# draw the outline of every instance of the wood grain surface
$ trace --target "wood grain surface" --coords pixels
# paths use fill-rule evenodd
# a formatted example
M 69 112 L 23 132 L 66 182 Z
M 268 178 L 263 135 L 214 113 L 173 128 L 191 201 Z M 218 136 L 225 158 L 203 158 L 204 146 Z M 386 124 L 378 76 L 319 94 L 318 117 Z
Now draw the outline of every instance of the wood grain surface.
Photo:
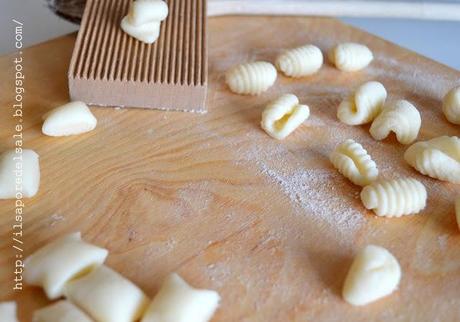
M 135 282 L 150 296 L 154 296 L 166 274 L 176 271 L 194 286 L 218 290 L 223 301 L 212 321 L 459 321 L 460 314 L 460 234 L 455 221 L 453 201 L 460 187 L 421 176 L 402 160 L 405 148 L 392 138 L 377 143 L 370 137 L 367 126 L 352 127 L 339 123 L 335 115 L 339 102 L 365 80 L 378 80 L 386 86 L 390 99 L 405 98 L 417 105 L 423 118 L 419 140 L 444 135 L 458 135 L 460 129 L 446 121 L 441 111 L 441 98 L 447 90 L 460 82 L 460 73 L 332 19 L 279 17 L 226 17 L 209 19 L 209 78 L 208 113 L 204 115 L 185 113 L 92 107 L 99 122 L 95 131 L 78 137 L 54 138 L 41 135 L 41 114 L 69 100 L 66 75 L 75 35 L 66 36 L 22 51 L 26 86 L 23 124 L 25 147 L 35 149 L 40 155 L 42 179 L 38 196 L 25 200 L 23 247 L 25 256 L 60 235 L 81 230 L 85 239 L 110 250 L 107 264 Z M 224 84 L 223 73 L 233 64 L 259 59 L 271 61 L 284 49 L 308 43 L 317 44 L 324 52 L 342 40 L 366 43 L 375 52 L 376 60 L 363 72 L 343 73 L 326 64 L 315 76 L 295 80 L 279 76 L 275 86 L 258 98 L 231 94 Z M 359 199 L 359 189 L 336 172 L 328 161 L 328 155 L 341 141 L 352 138 L 363 144 L 377 162 L 382 177 L 414 176 L 425 184 L 429 193 L 427 208 L 418 215 L 395 219 L 379 218 L 363 208 Z M 340 294 L 345 275 L 356 251 L 371 243 L 386 247 L 399 259 L 403 272 L 399 290 L 386 298 L 364 307 L 352 307 L 343 301 Z M 30 321 L 33 310 L 48 303 L 42 290 L 26 286 L 23 291 L 12 291 L 15 252 L 13 246 L 14 201 L 4 199 L 0 204 L 0 300 L 18 300 L 21 321 Z M 269 100 L 285 92 L 292 92 L 311 108 L 311 117 L 295 132 L 281 143 L 272 139 L 259 128 L 261 111 Z M 12 135 L 17 121 L 11 116 L 14 97 L 14 54 L 0 58 L 1 78 L 0 152 L 13 145 Z

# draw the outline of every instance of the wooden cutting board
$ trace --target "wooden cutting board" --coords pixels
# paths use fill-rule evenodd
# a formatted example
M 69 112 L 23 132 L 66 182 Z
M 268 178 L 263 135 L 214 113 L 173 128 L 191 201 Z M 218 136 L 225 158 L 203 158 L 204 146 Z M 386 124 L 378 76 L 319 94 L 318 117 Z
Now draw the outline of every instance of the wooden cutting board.
M 96 130 L 78 137 L 52 138 L 41 135 L 41 114 L 68 101 L 67 72 L 75 35 L 66 36 L 23 51 L 26 87 L 23 125 L 25 146 L 40 153 L 42 180 L 38 196 L 25 200 L 23 243 L 25 256 L 60 235 L 82 230 L 84 239 L 111 250 L 106 263 L 135 282 L 150 296 L 154 296 L 166 274 L 176 271 L 194 286 L 218 290 L 222 297 L 221 306 L 212 321 L 453 321 L 460 318 L 460 233 L 455 223 L 453 201 L 460 192 L 460 187 L 421 176 L 401 159 L 405 148 L 392 138 L 377 143 L 370 137 L 367 126 L 350 127 L 338 122 L 335 111 L 342 98 L 364 81 L 377 80 L 385 85 L 391 98 L 407 98 L 419 108 L 423 120 L 419 139 L 423 140 L 442 135 L 459 135 L 459 128 L 446 121 L 441 111 L 441 99 L 445 92 L 460 82 L 460 73 L 333 19 L 317 18 L 227 17 L 209 19 L 209 112 L 205 115 L 132 109 L 92 108 L 99 122 Z M 231 94 L 224 84 L 223 72 L 234 64 L 259 59 L 272 61 L 283 49 L 307 43 L 317 44 L 324 52 L 342 40 L 366 43 L 375 52 L 376 60 L 363 72 L 343 73 L 326 64 L 316 76 L 295 80 L 279 76 L 275 86 L 258 98 Z M 414 176 L 425 184 L 429 194 L 428 205 L 420 215 L 392 219 L 379 218 L 363 208 L 359 199 L 360 190 L 336 172 L 328 161 L 328 154 L 346 138 L 352 138 L 363 144 L 378 164 L 382 177 Z M 368 243 L 387 247 L 400 261 L 403 273 L 399 290 L 389 297 L 364 307 L 352 307 L 343 301 L 340 294 L 344 278 L 355 253 Z M 23 291 L 12 291 L 15 254 L 13 246 L 14 201 L 0 201 L 0 300 L 15 299 L 19 304 L 21 321 L 30 321 L 33 310 L 48 303 L 40 288 L 25 287 Z M 311 107 L 311 117 L 294 133 L 281 143 L 272 139 L 259 128 L 261 111 L 270 99 L 290 91 Z M 1 57 L 1 90 L 0 150 L 13 146 L 12 136 L 16 120 L 12 118 L 14 55 Z

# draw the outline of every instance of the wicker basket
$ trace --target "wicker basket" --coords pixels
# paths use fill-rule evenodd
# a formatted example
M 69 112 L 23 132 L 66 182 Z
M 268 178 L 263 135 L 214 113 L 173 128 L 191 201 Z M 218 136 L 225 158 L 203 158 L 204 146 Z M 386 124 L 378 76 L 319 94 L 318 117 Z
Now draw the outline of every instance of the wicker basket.
M 86 1 L 87 0 L 46 0 L 49 8 L 59 16 L 69 21 L 76 23 L 80 23 Z

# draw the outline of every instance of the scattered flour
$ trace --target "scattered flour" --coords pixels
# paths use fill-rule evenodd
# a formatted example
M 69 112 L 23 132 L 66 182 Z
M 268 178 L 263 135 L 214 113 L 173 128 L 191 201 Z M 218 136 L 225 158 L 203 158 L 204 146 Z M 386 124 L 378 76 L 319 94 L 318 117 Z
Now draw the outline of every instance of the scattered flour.
M 297 207 L 296 211 L 304 214 L 308 213 L 314 216 L 318 219 L 337 229 L 341 233 L 348 236 L 359 229 L 364 222 L 363 215 L 345 200 L 341 191 L 336 191 L 336 186 L 334 178 L 338 176 L 329 171 L 321 169 L 303 169 L 294 171 L 291 175 L 286 175 L 274 169 L 268 168 L 265 164 L 261 164 L 261 172 L 281 187 L 282 190 Z M 355 198 L 356 194 L 352 196 Z
M 381 55 L 376 55 L 376 61 L 381 62 L 384 67 L 376 67 L 371 65 L 367 70 L 367 73 L 374 76 L 382 76 L 391 78 L 404 83 L 414 92 L 421 95 L 427 95 L 439 100 L 441 100 L 447 91 L 460 83 L 460 78 L 455 80 L 452 79 L 441 74 L 433 74 L 426 70 L 415 66 L 399 62 L 398 60 Z
M 352 235 L 366 222 L 363 214 L 352 204 L 359 196 L 359 190 L 348 189 L 343 186 L 344 179 L 334 170 L 321 168 L 313 169 L 306 166 L 304 162 L 319 153 L 327 155 L 327 151 L 302 150 L 300 159 L 283 144 L 274 140 L 267 140 L 266 135 L 261 131 L 248 131 L 245 137 L 220 137 L 219 139 L 224 141 L 232 148 L 237 165 L 256 165 L 261 175 L 274 184 L 288 197 L 292 208 L 291 212 L 298 215 L 308 216 L 320 225 L 326 225 L 331 229 L 341 235 L 342 241 L 351 240 Z M 333 138 L 334 143 L 343 139 L 343 134 Z M 338 132 L 334 129 L 330 129 L 331 133 Z M 322 145 L 321 149 L 329 149 Z

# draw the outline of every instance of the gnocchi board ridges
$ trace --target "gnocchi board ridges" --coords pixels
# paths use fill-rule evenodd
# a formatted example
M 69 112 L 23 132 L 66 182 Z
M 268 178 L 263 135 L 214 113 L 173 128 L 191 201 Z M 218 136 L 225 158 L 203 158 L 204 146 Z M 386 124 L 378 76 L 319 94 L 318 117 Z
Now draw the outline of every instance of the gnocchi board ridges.
M 207 84 L 206 14 L 206 0 L 168 0 L 169 15 L 161 25 L 160 36 L 154 44 L 145 44 L 131 37 L 122 31 L 119 25 L 122 18 L 127 14 L 130 0 L 89 0 L 86 5 L 68 73 L 70 95 L 72 100 L 80 100 L 93 105 L 151 108 L 204 112 Z

